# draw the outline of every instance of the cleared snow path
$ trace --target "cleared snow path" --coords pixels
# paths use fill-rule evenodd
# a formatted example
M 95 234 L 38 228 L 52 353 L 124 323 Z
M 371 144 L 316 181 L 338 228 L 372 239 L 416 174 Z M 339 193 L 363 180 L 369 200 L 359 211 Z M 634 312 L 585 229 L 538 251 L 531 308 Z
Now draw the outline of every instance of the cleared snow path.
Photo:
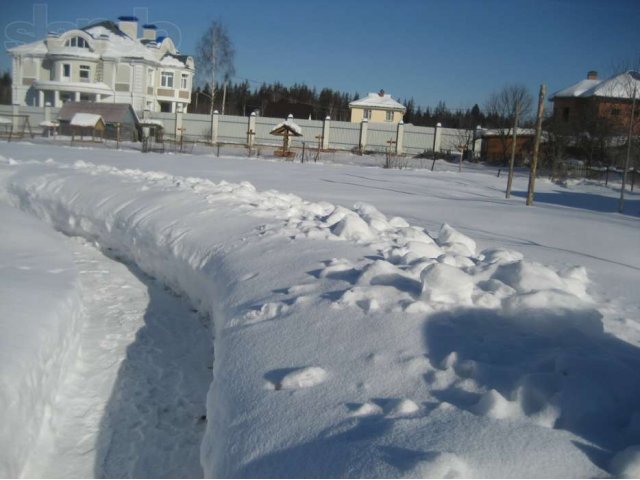
M 211 376 L 212 343 L 207 325 L 182 301 L 136 269 L 109 258 L 84 240 L 71 237 L 68 241 L 80 277 L 82 298 L 88 319 L 81 331 L 78 357 L 63 379 L 52 409 L 45 419 L 38 444 L 32 452 L 23 474 L 30 477 L 202 477 L 198 451 L 204 430 L 205 400 Z
M 172 288 L 189 296 L 193 305 L 216 320 L 216 363 L 207 405 L 207 428 L 200 455 L 206 475 L 217 477 L 605 477 L 609 471 L 629 473 L 639 457 L 640 411 L 639 350 L 606 333 L 597 300 L 590 295 L 588 272 L 581 267 L 552 268 L 528 260 L 520 253 L 498 248 L 477 250 L 476 242 L 445 223 L 436 236 L 399 218 L 389 218 L 370 204 L 357 203 L 352 210 L 325 202 L 309 203 L 291 194 L 258 190 L 247 182 L 235 184 L 78 162 L 70 164 L 7 161 L 7 202 L 33 213 L 63 231 L 98 239 Z M 116 434 L 130 441 L 140 378 L 123 367 L 123 382 L 117 384 L 98 443 L 96 475 L 146 475 L 153 456 L 134 466 L 127 463 L 137 455 Z M 144 430 L 136 438 L 160 451 L 165 445 Z M 103 458 L 112 459 L 120 470 L 101 469 Z M 140 357 L 147 339 L 140 335 Z M 163 357 L 141 365 L 162 364 Z

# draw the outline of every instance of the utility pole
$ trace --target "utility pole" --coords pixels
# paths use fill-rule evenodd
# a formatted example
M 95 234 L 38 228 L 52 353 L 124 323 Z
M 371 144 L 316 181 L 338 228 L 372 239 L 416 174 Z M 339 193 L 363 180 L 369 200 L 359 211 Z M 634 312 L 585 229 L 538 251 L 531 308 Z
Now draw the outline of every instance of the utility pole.
M 515 99 L 515 115 L 513 127 L 511 154 L 509 165 L 509 169 L 507 185 L 506 191 L 505 198 L 509 199 L 511 195 L 512 184 L 513 180 L 515 159 L 517 138 L 517 132 L 519 120 L 520 110 L 520 104 L 519 99 Z
M 622 180 L 619 203 L 619 207 L 618 209 L 619 213 L 623 213 L 624 207 L 624 193 L 626 185 L 627 173 L 630 164 L 631 146 L 635 113 L 636 105 L 636 101 L 637 85 L 634 85 L 632 106 L 630 122 L 628 133 L 626 158 L 625 161 Z
M 530 172 L 528 190 L 526 204 L 528 206 L 532 205 L 534 196 L 536 175 L 537 171 L 537 165 L 539 153 L 539 148 L 541 136 L 542 121 L 544 110 L 544 100 L 546 92 L 546 86 L 542 83 L 540 87 L 535 133 L 532 162 L 530 168 Z
M 226 96 L 227 90 L 227 82 L 226 79 L 223 85 L 223 93 L 222 106 L 221 110 L 223 116 L 225 113 Z

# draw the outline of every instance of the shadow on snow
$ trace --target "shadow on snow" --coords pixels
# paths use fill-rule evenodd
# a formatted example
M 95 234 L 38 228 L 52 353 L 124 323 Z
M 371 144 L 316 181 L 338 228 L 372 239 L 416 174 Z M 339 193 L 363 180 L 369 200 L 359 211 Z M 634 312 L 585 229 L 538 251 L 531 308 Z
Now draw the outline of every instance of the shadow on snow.
M 137 332 L 135 340 L 128 348 L 103 417 L 97 439 L 94 471 L 95 477 L 189 478 L 202 477 L 203 473 L 200 464 L 200 446 L 206 422 L 206 397 L 212 374 L 213 344 L 206 322 L 195 314 L 186 303 L 134 267 L 128 266 L 133 274 L 148 287 L 149 302 L 144 318 L 144 326 Z

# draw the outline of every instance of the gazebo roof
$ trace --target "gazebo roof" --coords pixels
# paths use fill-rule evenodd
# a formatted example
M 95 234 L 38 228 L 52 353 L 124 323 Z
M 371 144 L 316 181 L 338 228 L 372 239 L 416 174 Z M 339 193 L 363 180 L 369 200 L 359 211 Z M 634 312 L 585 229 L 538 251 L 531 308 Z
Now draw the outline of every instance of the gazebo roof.
M 282 122 L 275 126 L 270 132 L 270 134 L 279 136 L 283 136 L 286 134 L 293 136 L 302 136 L 302 132 L 301 127 L 288 118 L 285 122 Z

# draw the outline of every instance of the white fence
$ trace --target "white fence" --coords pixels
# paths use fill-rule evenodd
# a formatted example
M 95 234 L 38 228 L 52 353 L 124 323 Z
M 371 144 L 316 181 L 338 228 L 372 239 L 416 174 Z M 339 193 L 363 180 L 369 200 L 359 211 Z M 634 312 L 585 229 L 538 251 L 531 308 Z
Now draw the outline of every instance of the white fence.
M 457 152 L 460 144 L 465 143 L 467 137 L 475 138 L 472 131 L 444 128 L 439 125 L 435 127 L 423 127 L 410 124 L 370 123 L 366 122 L 356 123 L 333 121 L 328 118 L 323 121 L 319 120 L 293 120 L 301 127 L 303 136 L 292 139 L 292 146 L 302 146 L 303 142 L 314 147 L 321 143 L 323 149 L 363 151 L 386 151 L 390 149 L 399 154 L 414 155 L 428 151 L 448 153 Z M 162 121 L 166 134 L 181 136 L 200 142 L 246 145 L 279 145 L 282 140 L 269 134 L 270 130 L 284 119 L 251 116 L 247 117 L 215 114 L 211 115 L 184 113 L 145 112 L 142 116 Z M 60 109 L 49 107 L 32 107 L 0 105 L 0 116 L 28 115 L 32 129 L 36 132 L 40 123 L 45 120 L 55 120 Z M 475 156 L 480 156 L 480 140 L 475 140 L 471 146 Z

